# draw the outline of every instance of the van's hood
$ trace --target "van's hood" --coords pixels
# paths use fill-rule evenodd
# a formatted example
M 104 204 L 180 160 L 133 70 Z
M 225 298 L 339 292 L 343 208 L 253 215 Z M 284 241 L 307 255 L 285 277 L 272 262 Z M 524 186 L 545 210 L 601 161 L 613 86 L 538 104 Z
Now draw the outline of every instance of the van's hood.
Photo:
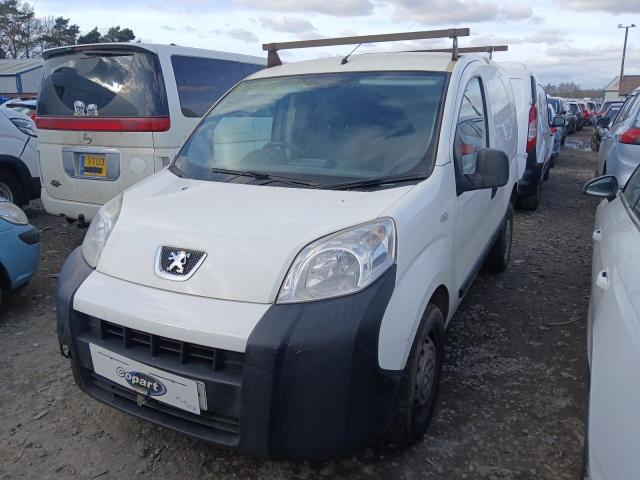
M 108 275 L 151 287 L 213 298 L 260 303 L 274 302 L 284 277 L 297 253 L 310 242 L 336 231 L 374 219 L 410 190 L 411 186 L 368 192 L 338 191 L 245 185 L 182 179 L 165 170 L 140 183 L 125 193 L 120 216 L 100 259 L 97 269 Z M 160 278 L 155 272 L 156 253 L 163 246 L 204 251 L 207 257 L 192 278 L 181 282 Z

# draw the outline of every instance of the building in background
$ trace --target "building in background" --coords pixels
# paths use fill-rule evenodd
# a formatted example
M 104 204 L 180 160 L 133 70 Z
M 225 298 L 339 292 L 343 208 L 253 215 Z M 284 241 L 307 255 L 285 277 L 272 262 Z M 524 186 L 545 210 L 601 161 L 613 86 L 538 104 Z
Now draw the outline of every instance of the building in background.
M 37 58 L 15 59 L 0 59 L 0 97 L 17 98 L 33 98 L 37 97 L 39 91 L 42 74 L 43 62 L 42 58 Z
M 604 99 L 615 99 L 627 96 L 637 88 L 640 87 L 640 75 L 624 75 L 622 84 L 622 88 L 619 88 L 619 76 L 617 76 L 604 88 L 605 94 Z

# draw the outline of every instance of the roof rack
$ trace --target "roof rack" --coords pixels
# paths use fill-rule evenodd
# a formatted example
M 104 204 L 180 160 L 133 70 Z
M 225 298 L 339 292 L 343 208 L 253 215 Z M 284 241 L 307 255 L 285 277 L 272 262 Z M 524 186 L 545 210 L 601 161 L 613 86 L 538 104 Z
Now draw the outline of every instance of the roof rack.
M 275 43 L 263 44 L 263 50 L 268 52 L 268 59 L 267 66 L 271 67 L 283 64 L 278 54 L 278 50 L 344 45 L 348 45 L 396 41 L 444 38 L 450 38 L 454 41 L 452 48 L 443 51 L 451 51 L 453 60 L 457 60 L 459 51 L 458 44 L 458 37 L 470 36 L 470 28 L 449 28 L 451 29 L 384 34 L 320 39 Z
M 458 48 L 457 50 L 459 54 L 466 53 L 489 53 L 491 59 L 493 52 L 508 51 L 508 45 L 490 45 L 488 46 L 462 47 Z M 441 49 L 430 49 L 412 50 L 418 52 L 452 52 L 452 49 L 448 48 Z

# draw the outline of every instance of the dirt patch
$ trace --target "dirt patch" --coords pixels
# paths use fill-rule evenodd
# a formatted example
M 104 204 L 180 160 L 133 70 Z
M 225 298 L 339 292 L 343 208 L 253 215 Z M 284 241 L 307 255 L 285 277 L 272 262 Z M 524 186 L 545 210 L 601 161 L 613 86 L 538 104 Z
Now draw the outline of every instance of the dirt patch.
M 133 418 L 88 398 L 75 387 L 67 361 L 59 355 L 55 333 L 55 294 L 58 272 L 68 253 L 81 242 L 83 232 L 62 219 L 49 216 L 36 206 L 28 210 L 32 222 L 43 230 L 41 264 L 37 275 L 27 287 L 5 298 L 0 315 L 0 479 L 114 478 L 183 479 L 203 478 L 270 479 L 338 478 L 457 479 L 575 479 L 580 471 L 586 402 L 586 320 L 590 280 L 591 236 L 596 202 L 583 196 L 580 189 L 593 170 L 596 154 L 571 145 L 588 144 L 590 128 L 569 139 L 543 189 L 541 207 L 534 213 L 518 212 L 515 218 L 513 255 L 506 274 L 479 276 L 451 324 L 441 392 L 434 422 L 424 442 L 404 452 L 383 444 L 351 457 L 327 463 L 274 462 L 248 458 L 225 451 Z

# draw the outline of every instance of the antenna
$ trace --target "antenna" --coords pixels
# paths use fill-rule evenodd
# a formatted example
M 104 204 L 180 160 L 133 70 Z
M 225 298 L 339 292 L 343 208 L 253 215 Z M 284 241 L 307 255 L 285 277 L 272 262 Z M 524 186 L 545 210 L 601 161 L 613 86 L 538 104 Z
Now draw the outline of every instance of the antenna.
M 359 44 L 341 60 L 341 65 L 344 65 L 348 63 L 348 58 L 362 45 L 361 43 Z

